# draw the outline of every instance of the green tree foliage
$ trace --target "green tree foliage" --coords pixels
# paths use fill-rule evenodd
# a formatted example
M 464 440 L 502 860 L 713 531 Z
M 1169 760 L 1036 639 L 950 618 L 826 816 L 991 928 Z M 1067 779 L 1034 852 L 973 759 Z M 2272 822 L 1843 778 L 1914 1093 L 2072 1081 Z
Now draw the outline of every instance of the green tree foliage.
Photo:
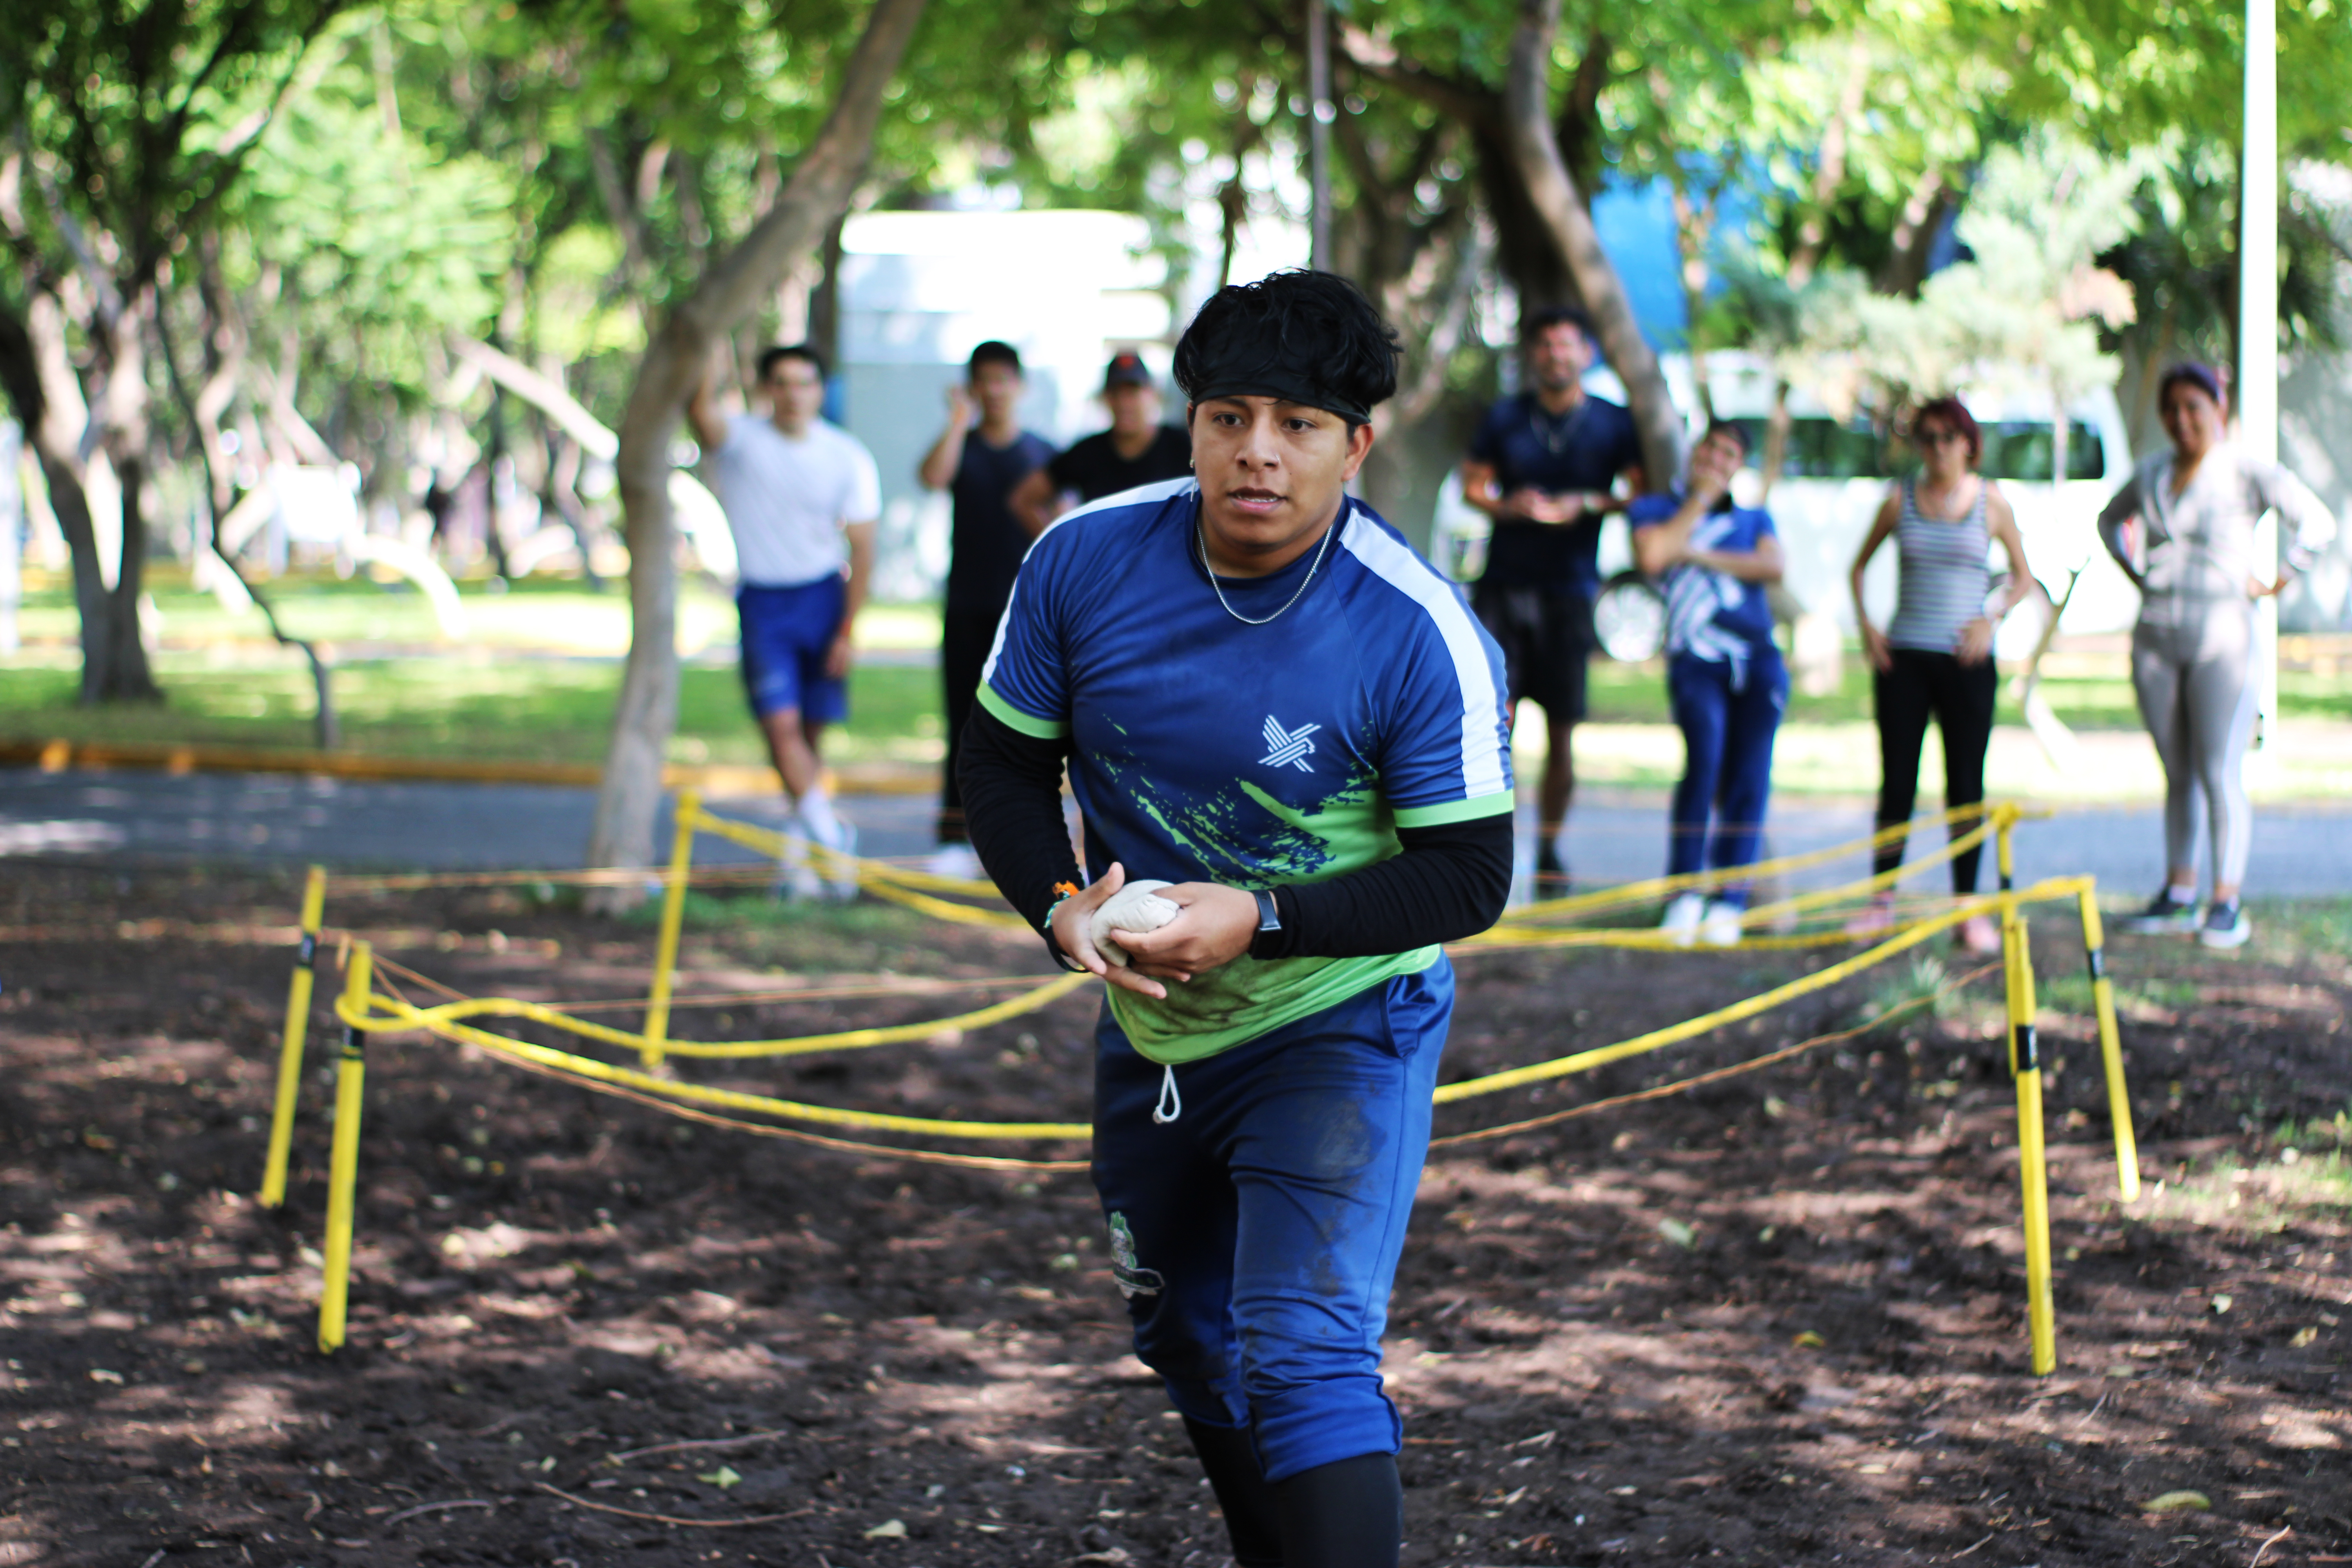
M 2129 195 L 2131 230 L 2100 259 L 2132 285 L 2140 308 L 2137 318 L 2112 340 L 2124 366 L 2118 388 L 2137 443 L 2157 439 L 2155 385 L 2163 366 L 2180 358 L 2200 358 L 2227 366 L 2236 362 L 2238 337 L 2238 168 L 2228 150 L 2174 135 L 2162 142 L 2157 165 Z M 2352 279 L 2352 254 L 2337 228 L 2343 219 L 2292 178 L 2283 184 L 2280 215 L 2279 344 L 2284 351 L 2341 349 L 2347 279 Z
M 2065 126 L 2110 149 L 2158 145 L 2175 135 L 2234 146 L 2242 116 L 2244 7 L 2240 4 L 2179 5 L 2168 0 L 2107 0 L 2089 5 L 2072 0 L 1953 0 L 1952 23 L 1958 37 L 1976 38 L 2012 83 L 2002 108 L 2016 123 Z M 2352 81 L 2352 18 L 2342 0 L 2278 0 L 2280 146 L 2284 156 L 2345 162 L 2352 153 L 2344 137 L 2346 82 Z
M 1958 237 L 1972 257 L 1927 279 L 1916 299 L 1874 292 L 1857 270 L 1827 273 L 1800 301 L 1800 335 L 1781 357 L 1789 379 L 1813 391 L 1843 418 L 1864 407 L 1888 421 L 1902 408 L 1964 385 L 2047 393 L 2062 403 L 2115 376 L 2116 363 L 2102 348 L 2102 335 L 2132 321 L 2137 311 L 2129 285 L 2096 259 L 2123 238 L 2133 220 L 2128 197 L 2147 174 L 2149 159 L 2106 160 L 2083 146 L 2043 136 L 1990 153 L 1958 222 Z
M 116 253 L 107 263 L 113 282 L 127 295 L 145 288 L 182 237 L 203 227 L 236 180 L 298 69 L 305 50 L 340 8 L 334 0 L 154 0 L 143 5 L 104 0 L 16 0 L 0 14 L 0 119 L 20 128 L 52 192 L 43 227 L 81 226 Z M 39 237 L 59 251 L 75 247 L 70 234 L 48 232 Z
M 0 294 L 0 374 L 34 447 L 71 550 L 83 635 L 85 702 L 157 698 L 135 615 L 146 553 L 145 482 L 152 454 L 144 321 L 171 256 L 212 225 L 318 36 L 334 15 L 338 0 L 15 0 L 0 11 L 0 121 L 18 130 L 0 220 L 19 263 Z
M 410 132 L 411 115 L 371 69 L 371 26 L 333 42 L 334 58 L 310 90 L 288 105 L 277 128 L 254 156 L 223 244 L 223 280 L 252 307 L 262 332 L 302 346 L 299 369 L 343 399 L 360 386 L 388 395 L 394 405 L 378 416 L 429 403 L 436 376 L 447 374 L 440 345 L 452 333 L 479 334 L 496 319 L 517 247 L 518 209 L 530 172 L 482 152 L 436 148 Z

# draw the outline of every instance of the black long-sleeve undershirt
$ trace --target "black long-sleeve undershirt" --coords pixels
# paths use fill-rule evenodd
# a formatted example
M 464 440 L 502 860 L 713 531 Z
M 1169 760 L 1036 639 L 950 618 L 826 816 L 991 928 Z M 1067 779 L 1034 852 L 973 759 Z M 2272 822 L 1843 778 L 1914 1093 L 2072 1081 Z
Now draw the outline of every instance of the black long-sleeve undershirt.
M 1401 853 L 1372 866 L 1327 880 L 1282 886 L 1274 891 L 1282 931 L 1259 935 L 1250 950 L 1254 958 L 1378 956 L 1465 937 L 1490 927 L 1505 907 L 1512 875 L 1512 816 L 1502 813 L 1457 824 L 1398 829 Z M 1034 930 L 1041 927 L 1056 899 L 1055 882 L 1083 883 L 1085 879 L 1071 850 L 1058 793 L 1068 742 L 1030 737 L 976 706 L 961 742 L 959 773 L 971 845 L 1002 892 Z

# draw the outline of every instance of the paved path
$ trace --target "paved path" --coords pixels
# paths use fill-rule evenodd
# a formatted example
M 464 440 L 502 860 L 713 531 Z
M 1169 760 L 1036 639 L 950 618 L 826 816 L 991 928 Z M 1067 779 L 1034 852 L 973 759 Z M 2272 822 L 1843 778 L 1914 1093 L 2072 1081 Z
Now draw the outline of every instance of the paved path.
M 593 792 L 566 786 L 362 782 L 289 775 L 201 773 L 175 777 L 153 773 L 0 770 L 0 855 L 131 861 L 173 860 L 303 863 L 374 869 L 567 868 L 583 863 L 593 810 Z M 854 803 L 863 851 L 884 857 L 928 850 L 932 802 L 919 796 L 862 796 Z M 767 824 L 782 819 L 781 803 L 772 799 L 710 802 L 727 814 Z M 696 858 L 734 863 L 753 858 L 722 840 L 705 839 Z M 668 844 L 669 813 L 664 809 L 656 843 Z
M 566 868 L 581 862 L 593 812 L 593 794 L 576 788 L 412 783 L 360 783 L 287 776 L 64 772 L 0 769 L 0 856 L 122 862 L 194 860 L 330 865 L 376 869 Z M 2022 825 L 2017 837 L 2020 879 L 2089 871 L 2108 889 L 2138 895 L 2160 876 L 2160 829 L 2155 806 L 2071 807 L 2053 821 Z M 2258 811 L 2250 888 L 2258 893 L 2301 896 L 2352 893 L 2352 809 L 2299 805 Z M 1581 885 L 1630 881 L 1663 871 L 1665 842 L 1664 802 L 1639 792 L 1593 790 L 1577 810 L 1569 834 L 1569 859 Z M 863 795 L 843 802 L 843 814 L 859 826 L 863 852 L 884 857 L 918 856 L 929 848 L 930 800 L 918 795 Z M 1869 830 L 1867 808 L 1854 802 L 1785 796 L 1775 805 L 1767 854 L 1787 854 L 1855 838 Z M 772 799 L 712 802 L 720 810 L 766 823 L 781 819 L 781 805 Z M 738 863 L 751 857 L 720 840 L 704 839 L 697 858 Z M 1845 863 L 1808 880 L 1844 880 L 1857 873 Z

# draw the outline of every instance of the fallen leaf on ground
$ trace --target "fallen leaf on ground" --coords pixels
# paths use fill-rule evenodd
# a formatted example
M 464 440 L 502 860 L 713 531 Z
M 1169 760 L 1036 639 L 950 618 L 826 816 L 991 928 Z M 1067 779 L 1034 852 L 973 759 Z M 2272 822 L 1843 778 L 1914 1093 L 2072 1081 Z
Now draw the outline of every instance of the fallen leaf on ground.
M 2204 1494 L 2194 1490 L 2175 1490 L 2159 1495 L 2144 1505 L 2144 1511 L 2159 1514 L 2189 1511 L 2206 1511 L 2211 1509 L 2210 1500 Z
M 908 1536 L 908 1529 L 900 1520 L 893 1519 L 863 1532 L 866 1539 L 902 1539 Z
M 1791 1342 L 1793 1347 L 1803 1349 L 1824 1349 L 1827 1342 L 1817 1332 L 1811 1331 L 1804 1331 L 1796 1335 Z
M 697 1479 L 723 1489 L 731 1488 L 743 1479 L 729 1466 L 722 1465 L 713 1471 L 699 1474 Z
M 1696 1233 L 1694 1226 L 1669 1217 L 1659 1221 L 1657 1226 L 1658 1234 L 1672 1244 L 1681 1248 L 1689 1249 L 1695 1246 Z

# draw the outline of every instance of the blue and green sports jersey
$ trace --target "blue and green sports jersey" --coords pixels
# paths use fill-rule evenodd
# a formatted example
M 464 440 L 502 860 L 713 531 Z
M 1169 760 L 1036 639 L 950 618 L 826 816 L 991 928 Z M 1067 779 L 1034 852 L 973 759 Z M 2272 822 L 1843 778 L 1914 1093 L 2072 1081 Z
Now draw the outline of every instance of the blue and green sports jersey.
M 1129 879 L 1216 882 L 1253 889 L 1342 876 L 1398 853 L 1397 829 L 1507 814 L 1513 803 L 1501 655 L 1453 586 L 1364 505 L 1350 499 L 1310 584 L 1315 551 L 1267 578 L 1216 580 L 1234 611 L 1254 620 L 1273 615 L 1307 583 L 1297 604 L 1265 625 L 1244 625 L 1220 604 L 1197 552 L 1198 489 L 1191 479 L 1137 489 L 1066 514 L 1034 544 L 1022 567 L 978 699 L 998 719 L 1032 737 L 1072 739 L 1071 784 L 1083 814 L 1089 877 L 1120 862 Z M 1248 1041 L 1396 975 L 1427 968 L 1438 948 L 1374 957 L 1239 959 L 1153 1000 L 1113 988 L 1109 1004 L 1131 1043 L 1154 1062 L 1187 1063 Z

